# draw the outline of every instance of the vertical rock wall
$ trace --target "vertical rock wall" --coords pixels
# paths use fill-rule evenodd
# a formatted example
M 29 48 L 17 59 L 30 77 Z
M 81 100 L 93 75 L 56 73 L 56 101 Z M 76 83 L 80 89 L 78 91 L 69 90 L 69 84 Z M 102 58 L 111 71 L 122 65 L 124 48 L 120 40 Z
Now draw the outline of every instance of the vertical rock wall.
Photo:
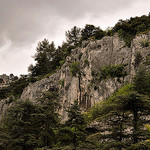
M 97 72 L 101 67 L 109 65 L 127 64 L 127 71 L 129 75 L 122 79 L 123 82 L 130 82 L 132 78 L 136 71 L 135 66 L 135 56 L 137 52 L 140 52 L 144 59 L 150 54 L 150 46 L 146 47 L 142 47 L 141 42 L 144 38 L 149 41 L 150 33 L 146 35 L 140 35 L 135 38 L 132 43 L 131 47 L 129 48 L 125 45 L 124 41 L 119 38 L 117 34 L 111 37 L 104 37 L 103 39 L 95 41 L 87 41 L 82 43 L 82 47 L 74 49 L 71 55 L 67 57 L 65 64 L 61 68 L 61 69 L 51 76 L 47 78 L 41 80 L 34 83 L 30 83 L 28 87 L 25 88 L 22 94 L 21 99 L 29 99 L 33 101 L 37 98 L 40 97 L 42 92 L 47 91 L 51 88 L 57 88 L 59 92 L 60 96 L 60 101 L 62 105 L 61 114 L 64 121 L 67 116 L 65 111 L 75 99 L 80 99 L 80 105 L 84 111 L 85 110 L 92 106 L 96 103 L 109 97 L 114 91 L 120 87 L 122 83 L 120 83 L 115 79 L 110 79 L 99 82 L 92 84 L 93 77 L 91 72 Z M 70 64 L 74 62 L 79 62 L 80 65 L 81 75 L 72 76 L 70 72 Z M 60 81 L 64 83 L 60 85 Z M 81 95 L 81 100 L 80 98 Z

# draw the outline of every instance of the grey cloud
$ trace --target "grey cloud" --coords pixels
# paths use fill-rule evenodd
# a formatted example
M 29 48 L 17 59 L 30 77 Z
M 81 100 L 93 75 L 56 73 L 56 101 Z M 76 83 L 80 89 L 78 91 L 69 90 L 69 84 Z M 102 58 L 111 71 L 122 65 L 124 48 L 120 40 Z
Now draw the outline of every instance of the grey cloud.
M 55 39 L 59 39 L 64 36 L 65 30 L 69 30 L 72 27 L 81 23 L 85 24 L 91 22 L 84 22 L 88 16 L 92 20 L 96 20 L 99 22 L 101 22 L 97 20 L 103 19 L 103 21 L 106 15 L 109 18 L 110 15 L 110 21 L 112 18 L 112 14 L 119 14 L 123 10 L 128 9 L 133 7 L 135 3 L 143 1 L 141 0 L 83 0 L 0 0 L 0 50 L 1 54 L 0 57 L 0 61 L 6 62 L 3 56 L 5 55 L 9 59 L 10 55 L 7 56 L 7 51 L 16 52 L 16 55 L 12 56 L 17 59 L 17 55 L 19 51 L 23 53 L 19 53 L 18 57 L 21 57 L 24 62 L 27 57 L 32 53 L 30 49 L 34 43 L 42 37 L 47 35 L 51 40 Z M 24 58 L 24 50 L 27 50 L 29 54 L 25 53 L 26 57 Z M 19 62 L 21 67 L 23 62 Z M 28 66 L 28 64 L 25 65 L 25 61 L 23 66 Z M 17 63 L 17 67 L 16 69 L 20 68 Z M 12 43 L 8 46 L 7 48 L 8 43 Z M 7 60 L 8 63 L 12 63 L 8 60 Z M 150 0 L 144 0 L 147 2 Z M 5 52 L 3 51 L 5 46 Z M 0 71 L 2 70 L 0 67 Z M 8 68 L 9 70 L 9 65 Z
M 131 0 L 114 0 L 116 1 L 109 0 L 105 0 L 105 2 L 104 2 L 100 0 L 1 0 L 0 3 L 0 18 L 1 22 L 0 27 L 0 32 L 5 32 L 6 36 L 11 40 L 13 44 L 17 45 L 21 45 L 23 46 L 27 44 L 31 44 L 33 41 L 39 37 L 44 34 L 49 34 L 53 37 L 55 34 L 54 30 L 56 32 L 60 25 L 61 26 L 59 19 L 60 18 L 64 18 L 73 22 L 76 20 L 84 18 L 85 16 L 89 14 L 94 16 L 95 14 L 99 16 L 106 14 L 106 13 L 115 12 L 124 7 L 129 7 L 135 0 L 129 1 Z M 1 41 L 0 43 L 2 43 L 2 39 L 0 39 Z M 57 19 L 55 19 L 55 15 L 56 17 Z

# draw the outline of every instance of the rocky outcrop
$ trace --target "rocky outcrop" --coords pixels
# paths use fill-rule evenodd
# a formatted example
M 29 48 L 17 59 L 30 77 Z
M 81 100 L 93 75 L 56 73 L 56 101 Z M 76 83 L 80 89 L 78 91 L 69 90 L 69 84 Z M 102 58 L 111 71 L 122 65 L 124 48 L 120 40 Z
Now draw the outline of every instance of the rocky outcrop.
M 13 97 L 9 97 L 6 99 L 4 99 L 0 101 L 0 122 L 5 115 L 7 109 L 13 104 L 12 101 L 13 101 Z
M 1 75 L 0 76 L 0 88 L 6 87 L 10 85 L 10 83 L 15 81 L 18 80 L 18 77 L 13 75 L 14 74 L 10 74 L 9 76 L 5 74 Z
M 26 99 L 34 100 L 39 97 L 41 93 L 50 89 L 54 87 L 59 89 L 60 97 L 60 101 L 63 107 L 61 111 L 61 116 L 62 114 L 63 119 L 66 119 L 66 114 L 65 109 L 70 106 L 71 102 L 72 104 L 75 99 L 78 99 L 83 110 L 85 110 L 92 106 L 96 103 L 109 97 L 113 92 L 119 88 L 122 84 L 117 81 L 117 79 L 110 79 L 99 82 L 92 84 L 93 77 L 91 72 L 97 72 L 101 67 L 109 65 L 127 64 L 126 70 L 129 75 L 122 80 L 122 82 L 130 82 L 132 78 L 136 71 L 135 58 L 138 51 L 145 59 L 149 54 L 149 46 L 147 47 L 142 46 L 142 41 L 149 41 L 150 33 L 145 35 L 139 35 L 134 39 L 130 48 L 126 47 L 124 41 L 119 38 L 117 34 L 111 37 L 104 37 L 103 39 L 95 41 L 86 41 L 82 43 L 82 47 L 74 49 L 71 55 L 67 57 L 65 64 L 61 68 L 61 69 L 51 76 L 31 84 L 23 91 L 21 98 Z M 72 76 L 70 72 L 70 64 L 74 62 L 79 62 L 80 65 L 81 75 Z
M 82 46 L 73 50 L 71 56 L 66 57 L 66 62 L 62 65 L 61 69 L 52 75 L 46 78 L 41 80 L 34 83 L 30 83 L 28 87 L 25 88 L 22 94 L 21 99 L 26 100 L 24 99 L 29 99 L 32 101 L 34 101 L 41 96 L 42 93 L 50 89 L 57 88 L 59 92 L 60 98 L 60 102 L 63 106 L 60 113 L 61 113 L 63 120 L 67 120 L 66 110 L 74 101 L 74 100 L 78 99 L 82 110 L 86 110 L 92 106 L 96 103 L 107 98 L 124 83 L 130 82 L 137 69 L 137 62 L 135 61 L 137 52 L 141 54 L 144 60 L 147 56 L 150 56 L 150 51 L 149 53 L 150 46 L 145 46 L 141 43 L 144 41 L 149 41 L 150 33 L 143 35 L 138 35 L 133 41 L 130 48 L 126 46 L 124 41 L 119 38 L 117 34 L 111 37 L 104 37 L 103 39 L 94 41 L 83 41 Z M 101 81 L 93 82 L 94 76 L 92 74 L 98 72 L 101 67 L 111 65 L 117 65 L 119 64 L 127 64 L 126 70 L 128 74 L 125 78 L 121 78 L 121 83 L 115 78 Z M 70 70 L 70 66 L 74 61 L 79 63 L 80 74 L 76 74 L 76 76 L 72 76 Z M 140 63 L 138 61 L 138 66 Z

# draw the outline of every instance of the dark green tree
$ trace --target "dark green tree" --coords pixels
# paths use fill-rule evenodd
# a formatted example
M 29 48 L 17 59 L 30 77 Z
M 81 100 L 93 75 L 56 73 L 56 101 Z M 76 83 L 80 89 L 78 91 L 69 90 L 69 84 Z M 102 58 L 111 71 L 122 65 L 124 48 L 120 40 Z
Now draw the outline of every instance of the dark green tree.
M 16 101 L 10 108 L 7 113 L 6 116 L 2 122 L 1 127 L 0 142 L 0 146 L 5 150 L 11 150 L 9 149 L 16 150 L 33 150 L 34 148 L 47 146 L 48 147 L 52 147 L 56 140 L 56 138 L 55 129 L 56 131 L 60 120 L 59 117 L 58 113 L 57 113 L 60 107 L 59 103 L 58 102 L 58 95 L 56 91 L 50 91 L 52 92 L 45 93 L 41 99 L 38 99 L 38 103 L 34 104 L 28 100 L 24 101 L 20 100 Z
M 76 46 L 78 45 L 81 37 L 81 29 L 75 26 L 69 31 L 69 29 L 66 33 L 66 40 L 69 45 Z
M 33 114 L 41 112 L 40 111 L 40 110 L 36 108 L 36 106 L 32 103 L 28 101 L 18 101 L 11 107 L 10 108 L 7 113 L 6 116 L 3 121 L 2 128 L 3 135 L 0 136 L 1 140 L 4 140 L 5 138 L 5 143 L 2 142 L 1 145 L 2 143 L 1 148 L 2 146 L 4 150 L 14 149 L 23 150 L 27 150 L 27 149 L 31 150 L 35 147 L 37 147 L 40 142 L 39 136 L 38 131 L 39 133 L 40 128 L 39 124 L 35 123 L 35 121 L 33 117 Z M 5 137 L 3 136 L 4 134 L 5 136 Z
M 38 105 L 38 106 L 42 111 L 43 112 L 36 117 L 40 116 L 40 118 L 38 120 L 40 119 L 41 127 L 40 137 L 42 142 L 42 146 L 47 146 L 51 147 L 54 143 L 55 145 L 56 138 L 55 129 L 56 131 L 60 123 L 60 120 L 58 112 L 61 107 L 59 102 L 57 90 L 56 89 L 52 89 L 51 91 L 44 93 L 42 98 L 38 99 L 39 104 Z
M 102 39 L 105 35 L 105 33 L 100 27 L 96 27 L 96 29 L 94 33 L 95 39 L 100 40 L 98 39 Z
M 87 40 L 89 38 L 95 35 L 96 27 L 93 25 L 87 24 L 84 28 L 84 30 L 83 28 L 81 32 L 82 38 L 83 40 Z
M 146 71 L 146 67 L 142 66 L 138 69 L 136 76 L 133 78 L 133 82 L 134 88 L 138 93 L 150 96 L 150 71 Z
M 105 35 L 104 31 L 99 28 L 101 27 L 96 27 L 93 25 L 88 24 L 81 30 L 82 40 L 87 40 L 89 38 L 100 39 Z
M 86 133 L 84 129 L 85 127 L 85 123 L 86 125 L 85 119 L 82 113 L 81 112 L 80 107 L 79 109 L 78 101 L 74 101 L 74 105 L 73 103 L 70 108 L 67 112 L 68 112 L 68 119 L 65 124 L 66 124 L 67 127 L 69 127 L 71 132 L 71 133 L 69 134 L 73 136 L 69 138 L 73 139 L 72 140 L 75 147 L 79 144 L 79 141 L 84 141 L 85 139 L 85 137 Z
M 49 41 L 46 39 L 42 40 L 44 41 L 38 43 L 38 45 L 36 49 L 36 53 L 34 57 L 34 58 L 36 62 L 35 66 L 31 65 L 29 66 L 28 71 L 31 72 L 32 76 L 37 76 L 46 74 L 50 72 L 54 69 L 55 69 L 55 63 L 53 62 L 55 57 L 56 51 L 56 49 L 54 43 L 55 42 L 51 42 L 49 45 Z

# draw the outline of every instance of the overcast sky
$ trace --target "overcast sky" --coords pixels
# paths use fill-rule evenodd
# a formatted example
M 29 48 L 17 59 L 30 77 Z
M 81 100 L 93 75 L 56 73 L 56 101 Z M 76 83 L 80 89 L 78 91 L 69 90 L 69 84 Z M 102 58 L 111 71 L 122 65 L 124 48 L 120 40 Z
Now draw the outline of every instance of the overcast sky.
M 36 47 L 38 42 L 46 38 L 50 41 L 54 41 L 56 46 L 60 45 L 65 39 L 65 31 L 70 30 L 74 26 L 83 27 L 87 24 L 92 24 L 96 26 L 100 26 L 103 30 L 110 26 L 114 26 L 119 19 L 128 19 L 132 17 L 144 15 L 148 15 L 150 6 L 150 0 L 0 0 L 0 74 L 8 74 L 13 73 L 14 75 L 27 74 L 29 64 L 34 63 L 34 59 L 32 57 L 35 53 Z

